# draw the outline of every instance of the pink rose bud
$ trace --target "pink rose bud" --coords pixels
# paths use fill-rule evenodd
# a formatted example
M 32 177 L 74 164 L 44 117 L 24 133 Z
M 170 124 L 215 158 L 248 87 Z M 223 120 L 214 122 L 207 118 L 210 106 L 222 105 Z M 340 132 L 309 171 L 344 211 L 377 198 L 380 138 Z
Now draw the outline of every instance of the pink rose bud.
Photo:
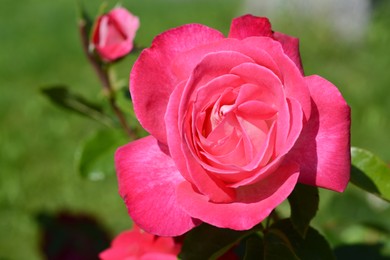
M 115 158 L 120 193 L 125 202 L 131 217 L 141 228 L 151 233 L 168 236 L 176 236 L 184 233 L 203 222 L 222 228 L 238 230 L 247 230 L 262 221 L 281 203 L 289 196 L 298 182 L 342 192 L 349 182 L 350 164 L 350 109 L 337 87 L 318 75 L 304 76 L 298 46 L 298 39 L 272 30 L 268 19 L 249 15 L 233 19 L 228 37 L 216 30 L 200 24 L 190 24 L 166 31 L 154 39 L 150 48 L 144 50 L 134 65 L 130 77 L 130 89 L 136 115 L 142 125 L 151 135 L 128 144 L 118 149 Z
M 135 225 L 132 230 L 121 232 L 112 242 L 111 247 L 100 253 L 99 257 L 103 260 L 135 259 L 156 260 L 154 259 L 169 260 L 176 260 L 180 251 L 181 245 L 176 243 L 172 237 L 158 237 L 143 231 Z
M 139 27 L 139 19 L 124 8 L 119 7 L 112 10 L 108 13 L 99 17 L 95 25 L 92 36 L 92 44 L 103 60 L 109 61 L 113 61 L 128 54 L 133 48 L 133 42 L 136 32 Z

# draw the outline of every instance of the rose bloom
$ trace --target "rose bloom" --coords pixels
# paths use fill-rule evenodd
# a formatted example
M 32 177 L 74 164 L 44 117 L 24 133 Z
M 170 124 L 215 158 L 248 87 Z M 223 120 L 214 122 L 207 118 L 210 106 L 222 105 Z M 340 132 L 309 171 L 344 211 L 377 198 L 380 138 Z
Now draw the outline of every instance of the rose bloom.
M 113 61 L 128 54 L 133 48 L 133 41 L 139 26 L 139 19 L 124 8 L 119 7 L 112 10 L 108 13 L 99 17 L 96 22 L 92 35 L 92 45 L 103 60 L 109 61 Z
M 176 260 L 181 247 L 180 244 L 175 243 L 174 239 L 170 237 L 157 237 L 151 234 L 146 233 L 136 226 L 134 226 L 132 230 L 121 232 L 112 242 L 111 247 L 100 253 L 99 258 L 103 260 L 168 260 Z
M 155 38 L 150 48 L 144 50 L 134 65 L 130 77 L 130 89 L 136 114 L 141 124 L 151 135 L 118 148 L 115 158 L 119 184 L 119 191 L 127 206 L 130 216 L 145 231 L 161 235 L 179 235 L 204 222 L 218 227 L 245 231 L 265 219 L 292 191 L 298 182 L 342 192 L 349 181 L 350 163 L 350 109 L 337 88 L 330 82 L 316 75 L 304 77 L 299 53 L 298 39 L 271 30 L 268 19 L 247 15 L 233 19 L 227 39 L 217 30 L 198 24 L 188 24 L 165 32 Z

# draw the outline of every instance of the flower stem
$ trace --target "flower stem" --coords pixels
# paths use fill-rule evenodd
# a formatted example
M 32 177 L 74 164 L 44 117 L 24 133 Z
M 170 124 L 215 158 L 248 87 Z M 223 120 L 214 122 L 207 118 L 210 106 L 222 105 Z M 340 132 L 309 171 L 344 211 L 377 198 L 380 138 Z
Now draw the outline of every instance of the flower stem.
M 280 220 L 280 218 L 278 214 L 275 209 L 274 209 L 267 218 L 266 221 L 266 229 L 268 229 L 271 225 L 271 219 L 273 224 L 274 223 Z
M 89 44 L 88 35 L 86 27 L 86 23 L 84 20 L 80 20 L 79 25 L 80 34 L 83 48 L 84 52 L 87 56 L 88 60 L 94 69 L 100 80 L 101 81 L 104 93 L 108 99 L 110 105 L 118 119 L 122 127 L 131 139 L 136 139 L 136 136 L 127 123 L 127 122 L 123 113 L 116 103 L 115 94 L 114 88 L 113 88 L 109 77 L 108 68 L 89 51 Z

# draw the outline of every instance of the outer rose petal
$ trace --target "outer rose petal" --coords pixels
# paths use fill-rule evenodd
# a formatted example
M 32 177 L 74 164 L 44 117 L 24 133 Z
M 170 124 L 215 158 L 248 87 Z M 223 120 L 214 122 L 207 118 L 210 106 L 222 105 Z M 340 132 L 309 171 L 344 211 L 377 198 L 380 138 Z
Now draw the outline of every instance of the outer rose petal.
M 143 259 L 141 260 L 151 259 L 172 260 L 176 259 L 182 245 L 176 243 L 172 237 L 158 237 L 143 231 L 134 224 L 132 230 L 125 231 L 118 235 L 112 242 L 110 247 L 99 254 L 99 258 L 103 260 L 136 260 Z
M 228 38 L 233 38 L 242 39 L 253 36 L 259 36 L 272 37 L 273 33 L 271 29 L 271 25 L 268 19 L 264 17 L 257 17 L 248 14 L 248 15 L 241 16 L 232 20 L 231 26 Z
M 178 259 L 177 256 L 169 254 L 159 253 L 149 253 L 151 254 L 147 254 L 140 257 L 139 260 L 172 260 L 176 260 Z
M 124 8 L 114 8 L 109 14 L 110 17 L 115 20 L 115 21 L 122 30 L 124 32 L 125 32 L 127 37 L 133 39 L 135 35 L 135 33 L 139 27 L 139 21 L 138 17 L 133 15 L 130 13 Z
M 134 255 L 138 251 L 138 244 L 142 244 L 147 240 L 153 241 L 154 236 L 147 233 L 141 234 L 139 229 L 136 225 L 132 230 L 125 231 L 118 235 L 111 243 L 111 247 L 105 250 L 99 254 L 99 258 L 103 260 L 124 259 L 130 259 L 131 255 Z
M 173 73 L 171 69 L 172 62 L 178 54 L 185 52 L 195 47 L 213 42 L 224 38 L 224 36 L 218 31 L 202 25 L 196 24 L 189 24 L 165 32 L 156 37 L 153 41 L 152 46 L 141 53 L 132 70 L 130 78 L 130 90 L 134 104 L 134 109 L 138 119 L 144 128 L 161 142 L 166 144 L 166 132 L 164 116 L 169 98 L 173 90 L 179 82 L 177 78 Z
M 151 233 L 162 236 L 173 236 L 180 235 L 191 229 L 200 223 L 191 217 L 178 206 L 176 196 L 176 187 L 184 180 L 178 171 L 172 159 L 166 154 L 160 148 L 157 140 L 152 135 L 127 144 L 119 148 L 115 155 L 115 161 L 119 185 L 119 192 L 127 206 L 129 214 L 136 223 L 144 230 Z
M 318 76 L 314 76 L 305 77 L 313 100 L 312 112 L 310 120 L 305 126 L 302 133 L 295 146 L 291 151 L 289 155 L 290 159 L 300 164 L 301 168 L 300 182 L 325 188 L 341 192 L 345 189 L 348 183 L 350 174 L 350 109 L 337 88 L 332 84 L 326 80 Z
M 255 50 L 259 48 L 266 50 L 268 53 L 272 54 L 272 57 L 279 68 L 281 74 L 280 78 L 283 82 L 287 97 L 291 97 L 297 100 L 301 105 L 305 115 L 305 120 L 309 118 L 310 116 L 311 105 L 310 94 L 304 78 L 295 63 L 284 53 L 283 46 L 271 38 L 251 37 L 242 41 L 249 47 L 246 47 Z
M 300 56 L 299 47 L 299 39 L 278 32 L 274 32 L 274 39 L 281 43 L 282 46 L 285 53 L 296 65 L 299 69 L 301 72 L 303 76 L 304 72 Z
M 228 228 L 236 230 L 246 230 L 251 228 L 266 218 L 276 206 L 277 206 L 291 193 L 297 182 L 299 174 L 299 170 L 296 164 L 290 164 L 283 167 L 281 167 L 267 178 L 251 186 L 244 187 L 243 189 L 238 191 L 238 199 L 243 202 L 223 203 L 214 203 L 209 201 L 208 197 L 196 192 L 188 182 L 182 182 L 178 188 L 178 202 L 188 214 L 212 225 L 223 228 Z
M 244 39 L 253 36 L 261 36 L 268 37 L 272 38 L 281 43 L 281 44 L 286 55 L 294 62 L 303 75 L 303 68 L 300 57 L 299 48 L 299 39 L 277 32 L 272 32 L 271 25 L 268 19 L 264 17 L 258 17 L 251 15 L 245 15 L 240 17 L 233 19 L 228 37 L 231 38 Z
M 119 249 L 115 249 L 112 248 L 108 249 L 99 254 L 99 259 L 104 260 L 122 259 L 126 260 L 129 259 L 135 259 L 135 257 L 131 256 L 130 258 L 128 255 L 128 250 L 125 249 L 127 248 Z

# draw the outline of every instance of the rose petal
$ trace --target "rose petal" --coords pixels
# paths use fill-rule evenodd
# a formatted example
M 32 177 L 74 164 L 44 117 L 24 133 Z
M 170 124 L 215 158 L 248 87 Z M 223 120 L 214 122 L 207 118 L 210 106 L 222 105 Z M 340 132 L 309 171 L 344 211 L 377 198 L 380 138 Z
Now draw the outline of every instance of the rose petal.
M 113 19 L 117 24 L 119 28 L 120 27 L 123 33 L 125 34 L 127 38 L 131 38 L 133 40 L 135 33 L 139 27 L 139 21 L 138 17 L 133 15 L 130 13 L 124 8 L 115 8 L 108 14 L 112 20 Z
M 246 81 L 257 85 L 262 87 L 263 91 L 271 93 L 274 95 L 274 102 L 278 109 L 278 116 L 277 121 L 278 123 L 276 129 L 277 133 L 275 150 L 278 155 L 280 148 L 284 146 L 283 143 L 286 139 L 288 134 L 289 128 L 289 113 L 287 104 L 285 99 L 284 90 L 282 84 L 275 74 L 268 69 L 258 65 L 249 63 L 244 63 L 232 69 L 231 73 L 235 74 L 239 76 Z
M 203 152 L 199 152 L 211 161 L 207 162 L 212 165 L 216 164 L 217 166 L 222 165 L 230 165 L 233 161 L 235 165 L 245 165 L 247 159 L 245 155 L 245 149 L 242 138 L 239 138 L 236 133 L 236 130 L 231 134 L 234 138 L 228 138 L 228 142 L 224 143 L 221 147 L 216 147 L 220 150 L 216 150 L 221 154 L 217 154 L 213 151 L 215 153 L 209 153 L 209 151 Z M 223 134 L 219 137 L 224 136 Z M 217 140 L 215 143 L 219 142 Z
M 166 253 L 151 253 L 140 256 L 139 260 L 157 260 L 155 259 L 162 260 L 178 260 L 177 255 L 170 254 Z M 134 259 L 124 259 L 127 260 L 132 260 Z M 138 260 L 138 258 L 135 258 L 134 260 Z
M 288 35 L 277 32 L 274 32 L 273 36 L 275 40 L 276 40 L 281 43 L 282 46 L 285 53 L 296 65 L 299 69 L 303 76 L 304 72 L 301 59 L 300 57 L 299 46 L 299 39 Z
M 254 60 L 247 56 L 239 52 L 233 51 L 221 51 L 207 54 L 196 67 L 193 71 L 188 80 L 188 83 L 183 94 L 183 105 L 194 92 L 199 88 L 214 80 L 216 78 L 225 74 L 229 74 L 235 67 L 241 66 L 241 64 L 253 64 Z
M 196 68 L 188 81 L 187 85 L 180 84 L 173 92 L 169 100 L 167 111 L 165 118 L 167 129 L 169 146 L 171 155 L 180 171 L 187 180 L 196 185 L 203 194 L 207 194 L 210 200 L 221 202 L 228 202 L 235 196 L 233 190 L 225 187 L 222 181 L 208 174 L 200 165 L 202 163 L 199 159 L 193 146 L 196 142 L 188 131 L 191 131 L 192 123 L 184 124 L 185 116 L 190 113 L 188 110 L 190 100 L 197 89 L 203 86 L 218 76 L 226 74 L 235 66 L 244 62 L 249 62 L 253 61 L 248 57 L 237 52 L 229 51 L 223 51 L 206 55 Z M 183 125 L 187 127 L 182 129 Z
M 203 86 L 198 89 L 196 93 L 196 98 L 194 101 L 194 112 L 198 112 L 202 110 L 205 106 L 207 104 L 213 105 L 220 97 L 228 88 L 236 88 L 240 86 L 242 82 L 238 76 L 231 74 L 223 74 L 225 75 L 218 76 L 213 79 Z M 215 97 L 215 100 L 211 99 L 211 97 Z
M 162 236 L 174 236 L 182 234 L 199 224 L 199 221 L 195 220 L 183 211 L 177 203 L 176 196 L 176 186 L 184 180 L 178 171 L 172 159 L 165 153 L 161 149 L 156 138 L 149 136 L 127 144 L 119 148 L 115 155 L 115 161 L 119 185 L 119 192 L 126 204 L 129 214 L 137 225 L 148 232 Z
M 299 102 L 292 98 L 289 98 L 286 100 L 288 105 L 290 118 L 289 119 L 288 135 L 285 141 L 284 142 L 283 149 L 281 152 L 281 154 L 285 155 L 294 145 L 299 137 L 303 127 L 303 113 L 302 108 Z
M 236 188 L 241 186 L 248 185 L 255 183 L 267 177 L 268 175 L 273 173 L 279 166 L 283 157 L 281 156 L 273 160 L 269 160 L 274 151 L 275 140 L 276 132 L 273 124 L 270 129 L 266 139 L 260 148 L 260 150 L 249 164 L 248 164 L 240 169 L 244 172 L 239 173 L 244 176 L 245 171 L 251 174 L 247 177 L 238 179 L 235 183 L 228 186 Z
M 121 247 L 123 248 L 110 248 L 105 250 L 99 254 L 99 259 L 103 260 L 122 259 L 127 259 L 129 254 L 129 250 L 125 247 Z
M 349 180 L 350 168 L 350 109 L 339 91 L 333 84 L 318 76 L 305 77 L 313 100 L 312 114 L 310 120 L 305 126 L 301 135 L 296 144 L 289 154 L 289 160 L 293 160 L 301 165 L 301 173 L 299 181 L 303 183 L 317 186 L 341 192 L 345 189 Z
M 135 224 L 132 230 L 125 231 L 118 235 L 111 243 L 111 247 L 100 253 L 99 258 L 103 260 L 131 260 L 140 259 L 144 260 L 149 259 L 156 259 L 175 260 L 180 250 L 181 245 L 176 243 L 172 237 L 158 237 L 139 229 Z
M 273 100 L 278 107 L 284 100 L 284 96 L 282 84 L 280 80 L 272 71 L 267 68 L 254 63 L 245 62 L 233 68 L 230 73 L 234 74 L 240 77 L 244 82 L 252 84 L 258 86 L 259 96 L 262 92 L 266 92 L 269 96 L 273 96 Z M 241 102 L 241 100 L 238 101 Z
M 272 37 L 271 25 L 268 19 L 263 17 L 257 17 L 249 14 L 247 15 L 241 16 L 237 18 L 233 19 L 228 37 L 231 38 L 243 39 L 252 36 L 259 36 Z
M 115 31 L 116 30 L 114 26 L 110 25 L 109 17 L 106 15 L 104 16 L 103 16 L 98 19 L 97 28 L 95 38 L 97 39 L 96 42 L 96 47 L 98 47 L 106 45 L 108 40 L 110 40 L 109 37 L 110 30 L 112 30 L 111 26 L 112 28 L 113 26 Z
M 180 103 L 185 86 L 184 84 L 180 84 L 173 92 L 170 98 L 165 118 L 167 129 L 167 137 L 171 155 L 176 164 L 177 167 L 184 178 L 191 183 L 198 185 L 199 183 L 199 188 L 203 194 L 207 194 L 211 200 L 229 202 L 235 195 L 232 189 L 224 187 L 223 183 L 214 177 L 210 177 L 208 173 L 200 166 L 198 161 L 194 157 L 190 150 L 189 151 L 187 140 L 185 140 L 182 132 L 182 127 L 181 120 L 179 120 L 179 109 Z
M 184 79 L 188 78 L 188 75 L 192 73 L 193 68 L 203 59 L 205 55 L 216 52 L 227 51 L 231 51 L 238 52 L 249 57 L 254 60 L 254 62 L 269 69 L 279 76 L 280 74 L 279 68 L 277 64 L 272 59 L 271 55 L 261 48 L 261 44 L 251 45 L 246 44 L 247 40 L 240 40 L 233 38 L 226 38 L 221 40 L 210 43 L 205 45 L 201 45 L 185 52 L 181 53 L 181 55 L 177 55 L 175 59 L 172 63 L 172 69 L 175 75 L 180 79 Z M 256 37 L 260 42 L 262 38 L 268 40 L 274 41 L 276 45 L 281 45 L 271 39 L 264 37 Z M 279 49 L 282 51 L 282 48 Z
M 209 201 L 208 197 L 196 192 L 189 183 L 185 182 L 181 183 L 178 188 L 178 201 L 185 211 L 192 216 L 212 225 L 222 228 L 228 228 L 236 230 L 246 230 L 251 228 L 266 218 L 276 206 L 278 206 L 292 191 L 297 181 L 299 173 L 297 165 L 291 164 L 278 169 L 277 174 L 270 175 L 267 179 L 249 187 L 245 187 L 238 190 L 238 195 L 239 202 L 228 203 L 224 204 L 216 203 Z
M 243 40 L 246 45 L 254 51 L 260 49 L 269 53 L 279 68 L 280 74 L 277 73 L 273 70 L 275 74 L 283 84 L 285 91 L 287 97 L 291 97 L 297 100 L 301 104 L 306 120 L 310 117 L 311 104 L 310 97 L 310 93 L 308 89 L 307 85 L 301 73 L 298 68 L 295 64 L 284 52 L 282 48 L 281 44 L 270 38 L 258 37 L 251 37 Z M 251 55 L 247 55 L 251 57 Z
M 256 100 L 264 102 L 270 105 L 275 103 L 275 99 L 274 93 L 273 93 L 269 91 L 263 91 L 262 87 L 252 83 L 244 83 L 246 84 L 242 84 L 239 92 L 237 96 L 236 104 L 240 104 L 251 100 Z
M 103 260 L 124 259 L 134 256 L 138 254 L 140 250 L 138 249 L 140 245 L 145 246 L 153 243 L 154 236 L 148 233 L 141 233 L 140 229 L 136 225 L 133 230 L 123 232 L 116 237 L 111 243 L 111 247 L 107 249 L 99 254 L 99 258 Z
M 255 100 L 251 100 L 240 104 L 237 109 L 238 109 L 238 115 L 249 121 L 254 124 L 257 125 L 258 121 L 261 120 L 261 121 L 269 119 L 273 117 L 277 112 L 277 111 L 274 106 L 271 106 L 271 105 L 261 101 Z
M 303 69 L 300 57 L 299 48 L 299 39 L 277 32 L 273 32 L 270 23 L 268 19 L 264 17 L 257 17 L 250 15 L 245 15 L 240 17 L 233 19 L 228 37 L 231 38 L 244 39 L 248 37 L 255 36 L 260 36 L 269 37 L 274 39 L 282 44 L 283 49 L 285 53 L 296 65 L 299 69 L 303 76 Z
M 102 48 L 98 46 L 96 46 L 96 48 L 99 52 L 101 56 L 105 57 L 105 59 L 112 61 L 117 59 L 121 57 L 124 53 L 126 54 L 132 50 L 133 46 L 133 41 L 128 40 L 124 41 L 123 40 L 120 44 L 112 45 L 107 45 Z
M 145 129 L 163 143 L 166 143 L 166 129 L 163 115 L 165 114 L 166 109 L 169 98 L 173 90 L 179 82 L 171 70 L 171 64 L 177 55 L 200 45 L 206 44 L 224 38 L 220 32 L 205 26 L 196 24 L 190 24 L 166 31 L 155 38 L 150 48 L 146 49 L 141 53 L 132 70 L 130 77 L 130 90 L 134 105 L 134 109 L 138 119 Z

